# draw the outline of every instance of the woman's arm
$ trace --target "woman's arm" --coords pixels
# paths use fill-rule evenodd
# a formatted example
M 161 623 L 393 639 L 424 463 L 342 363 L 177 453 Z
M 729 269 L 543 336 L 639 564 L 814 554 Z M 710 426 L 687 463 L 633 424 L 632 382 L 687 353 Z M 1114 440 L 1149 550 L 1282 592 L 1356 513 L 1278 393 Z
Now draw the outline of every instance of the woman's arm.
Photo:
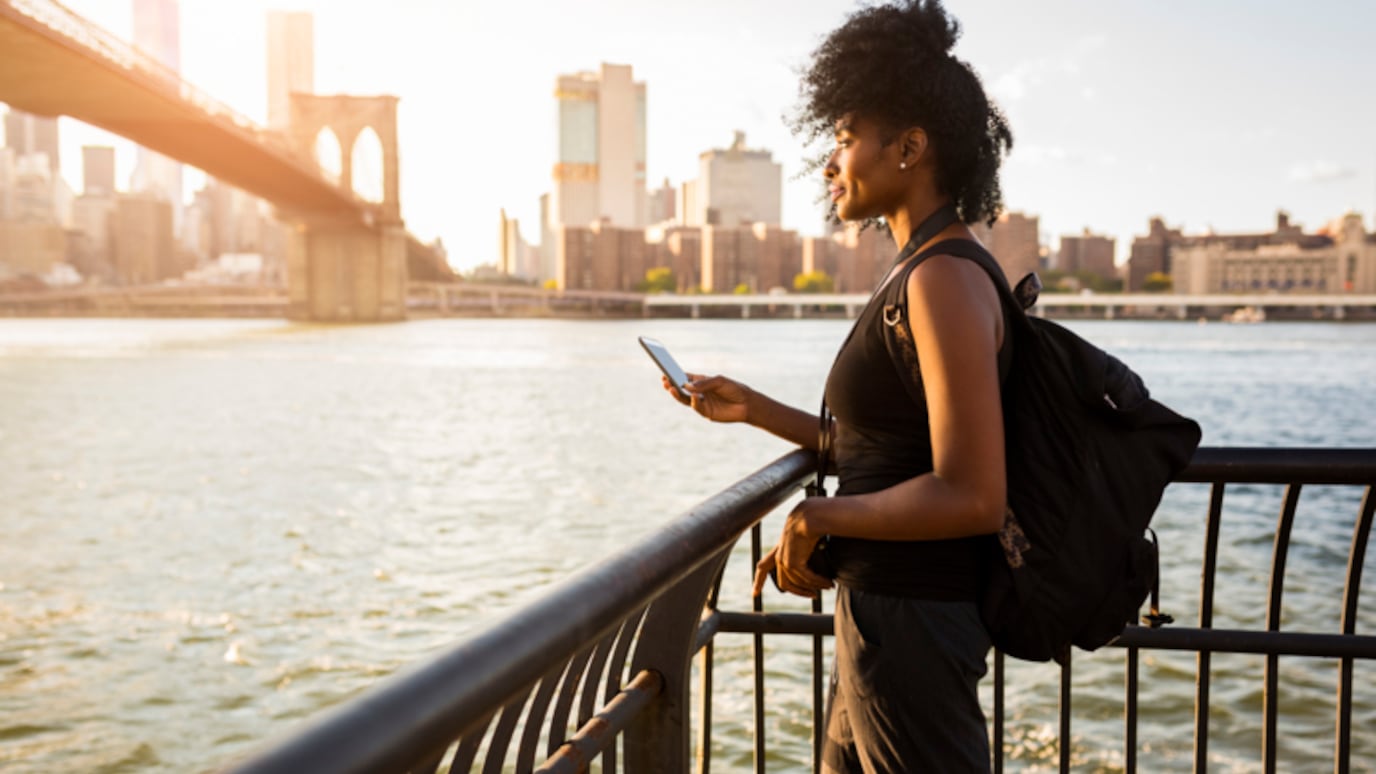
M 777 401 L 741 383 L 720 375 L 708 377 L 697 374 L 687 374 L 692 381 L 685 386 L 692 400 L 685 403 L 707 419 L 719 422 L 743 422 L 767 431 L 794 444 L 816 451 L 819 443 L 818 417 Z M 662 380 L 666 389 L 682 403 L 666 379 Z
M 908 313 L 921 370 L 929 417 L 934 470 L 876 493 L 832 498 L 807 498 L 790 514 L 776 552 L 781 588 L 809 595 L 826 585 L 803 566 L 814 545 L 824 535 L 893 541 L 949 539 L 996 532 L 1003 524 L 1006 498 L 1003 423 L 997 356 L 1003 333 L 999 296 L 984 271 L 975 263 L 951 256 L 934 256 L 911 273 L 908 282 Z

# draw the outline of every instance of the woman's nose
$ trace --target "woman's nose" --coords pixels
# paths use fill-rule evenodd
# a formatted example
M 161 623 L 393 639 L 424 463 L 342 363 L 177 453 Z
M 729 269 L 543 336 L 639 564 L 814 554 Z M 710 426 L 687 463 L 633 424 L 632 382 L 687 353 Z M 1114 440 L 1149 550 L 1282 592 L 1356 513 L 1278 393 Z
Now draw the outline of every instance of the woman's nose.
M 828 156 L 823 170 L 824 178 L 829 180 L 839 172 L 839 168 L 836 162 L 837 155 L 837 151 L 833 150 Z

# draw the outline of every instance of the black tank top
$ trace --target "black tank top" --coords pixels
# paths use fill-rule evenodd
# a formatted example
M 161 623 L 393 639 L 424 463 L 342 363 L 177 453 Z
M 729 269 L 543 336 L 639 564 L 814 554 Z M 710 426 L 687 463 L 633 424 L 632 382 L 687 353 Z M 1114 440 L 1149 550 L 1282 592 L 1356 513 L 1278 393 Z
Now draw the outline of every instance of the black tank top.
M 926 401 L 916 402 L 899 377 L 899 367 L 885 342 L 885 307 L 904 309 L 896 330 L 900 346 L 909 348 L 912 359 L 907 364 L 920 386 L 915 347 L 909 334 L 906 310 L 906 283 L 910 269 L 906 268 L 873 297 L 857 319 L 855 330 L 840 351 L 827 380 L 824 396 L 837 422 L 833 451 L 839 482 L 837 496 L 863 494 L 881 490 L 934 470 Z M 832 537 L 826 549 L 839 583 L 865 591 L 904 597 L 949 601 L 976 601 L 980 582 L 984 537 L 928 541 L 881 541 Z M 1001 384 L 1011 363 L 1011 335 L 1005 328 L 1004 340 L 997 356 Z

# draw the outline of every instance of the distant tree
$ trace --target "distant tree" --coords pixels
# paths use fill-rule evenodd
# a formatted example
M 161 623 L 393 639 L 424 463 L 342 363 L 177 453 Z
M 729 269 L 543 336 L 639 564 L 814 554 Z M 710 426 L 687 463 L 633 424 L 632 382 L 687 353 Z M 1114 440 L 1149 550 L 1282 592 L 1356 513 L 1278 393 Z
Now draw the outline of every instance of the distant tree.
M 1093 271 L 1081 270 L 1073 273 L 1057 269 L 1047 269 L 1037 272 L 1045 288 L 1053 291 L 1068 292 L 1078 292 L 1085 289 L 1098 293 L 1106 293 L 1121 292 L 1123 288 L 1123 280 L 1116 278 L 1107 278 Z
M 825 272 L 815 271 L 797 274 L 793 281 L 794 290 L 801 293 L 834 293 L 834 281 Z
M 637 284 L 636 288 L 639 292 L 648 293 L 663 293 L 674 292 L 677 287 L 677 280 L 671 268 L 667 267 L 655 267 L 647 270 L 644 280 Z
M 737 295 L 747 295 L 752 292 L 750 286 L 746 283 L 740 283 L 733 289 L 733 293 Z
M 1173 281 L 1171 276 L 1162 272 L 1151 272 L 1145 279 L 1143 287 L 1143 291 L 1152 293 L 1161 292 L 1170 292 L 1173 288 Z

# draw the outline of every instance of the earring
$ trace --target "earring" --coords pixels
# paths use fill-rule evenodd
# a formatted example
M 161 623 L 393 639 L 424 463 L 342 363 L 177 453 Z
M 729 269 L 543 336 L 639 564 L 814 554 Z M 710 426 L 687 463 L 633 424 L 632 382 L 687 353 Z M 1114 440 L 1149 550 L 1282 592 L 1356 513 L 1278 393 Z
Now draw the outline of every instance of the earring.
M 900 165 L 900 170 L 906 169 L 906 162 L 901 162 Z

